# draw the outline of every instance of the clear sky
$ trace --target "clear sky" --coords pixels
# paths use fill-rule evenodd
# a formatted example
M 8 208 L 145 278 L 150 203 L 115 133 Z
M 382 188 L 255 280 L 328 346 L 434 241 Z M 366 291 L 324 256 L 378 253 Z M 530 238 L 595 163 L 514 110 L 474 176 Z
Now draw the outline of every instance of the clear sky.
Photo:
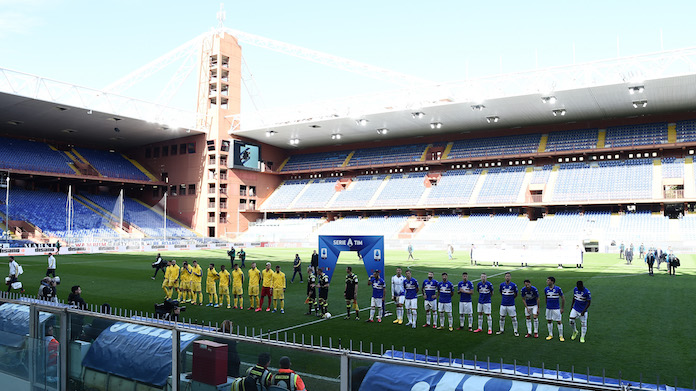
M 265 1 L 238 0 L 224 1 L 226 13 L 225 26 L 434 81 L 452 81 L 561 65 L 583 62 L 696 46 L 696 1 L 475 1 L 386 1 Z M 219 1 L 0 0 L 0 67 L 38 75 L 47 78 L 99 89 L 216 26 Z M 254 76 L 259 94 L 256 100 L 261 109 L 397 89 L 396 85 L 297 59 L 242 43 L 244 58 Z M 178 62 L 123 94 L 155 102 L 179 66 Z M 168 101 L 171 106 L 194 110 L 195 82 L 191 76 Z M 243 111 L 252 109 L 247 91 L 242 89 Z

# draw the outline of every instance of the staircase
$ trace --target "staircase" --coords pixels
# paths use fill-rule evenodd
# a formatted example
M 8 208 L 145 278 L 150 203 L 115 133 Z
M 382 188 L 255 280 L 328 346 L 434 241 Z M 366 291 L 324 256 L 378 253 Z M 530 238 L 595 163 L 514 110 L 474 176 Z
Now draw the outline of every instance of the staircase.
M 541 139 L 538 148 L 538 153 L 542 153 L 545 152 L 547 143 L 548 141 L 548 134 L 543 134 L 541 137 Z
M 557 164 L 553 166 L 553 167 L 546 185 L 543 193 L 542 202 L 551 202 L 554 194 L 555 187 L 555 183 L 557 182 L 559 171 L 559 165 Z
M 676 123 L 669 123 L 668 126 L 668 143 L 675 143 L 677 142 Z
M 596 146 L 598 149 L 605 148 L 606 132 L 606 130 L 604 129 L 600 129 L 598 132 L 598 137 L 597 146 Z
M 159 179 L 156 177 L 146 169 L 138 162 L 132 159 L 131 159 L 125 155 L 121 154 L 121 156 L 132 164 L 152 181 L 157 182 Z
M 449 142 L 446 147 L 441 157 L 441 160 L 444 160 L 448 158 L 448 154 L 449 154 L 453 146 L 453 142 Z
M 374 195 L 372 197 L 368 202 L 366 206 L 371 207 L 369 206 L 373 206 L 376 200 L 386 186 L 391 177 L 391 175 L 387 175 L 376 191 Z
M 693 157 L 689 157 L 685 159 L 684 172 L 684 198 L 696 198 L 696 182 L 694 176 Z
M 653 173 L 652 194 L 652 198 L 657 200 L 658 199 L 664 199 L 664 190 L 662 182 L 662 165 L 660 159 L 653 159 Z
M 485 181 L 488 170 L 483 170 L 479 176 L 479 177 L 475 185 L 471 195 L 469 199 L 468 204 L 475 204 L 478 197 Z

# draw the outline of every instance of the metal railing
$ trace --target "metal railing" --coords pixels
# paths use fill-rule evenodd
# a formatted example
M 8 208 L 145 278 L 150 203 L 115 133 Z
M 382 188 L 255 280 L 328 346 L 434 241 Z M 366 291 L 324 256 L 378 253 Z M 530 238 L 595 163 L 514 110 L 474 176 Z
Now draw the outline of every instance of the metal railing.
M 7 303 L 29 307 L 28 338 L 42 338 L 39 332 L 40 313 L 48 313 L 58 318 L 60 350 L 59 370 L 59 390 L 69 390 L 68 384 L 84 380 L 84 368 L 69 368 L 71 361 L 67 342 L 71 339 L 68 325 L 74 324 L 72 317 L 99 319 L 171 331 L 172 346 L 171 375 L 167 388 L 176 391 L 184 388 L 180 383 L 170 381 L 181 377 L 183 358 L 191 352 L 178 350 L 181 333 L 193 333 L 203 338 L 232 342 L 237 346 L 255 345 L 252 351 L 258 354 L 259 346 L 266 350 L 301 356 L 319 356 L 324 365 L 338 364 L 337 376 L 322 376 L 315 374 L 321 367 L 316 366 L 316 359 L 310 361 L 306 367 L 292 367 L 301 374 L 310 388 L 350 390 L 354 364 L 363 362 L 399 365 L 401 371 L 417 368 L 488 378 L 493 378 L 562 387 L 599 391 L 626 389 L 659 389 L 660 377 L 656 378 L 658 384 L 644 384 L 642 374 L 637 382 L 620 379 L 607 379 L 603 368 L 601 376 L 591 374 L 589 368 L 581 373 L 573 366 L 569 371 L 561 371 L 558 364 L 550 368 L 543 362 L 540 368 L 533 368 L 529 362 L 519 362 L 506 363 L 476 356 L 471 360 L 451 354 L 441 355 L 439 351 L 431 355 L 427 350 L 419 352 L 415 349 L 411 351 L 391 345 L 346 341 L 329 337 L 291 333 L 286 329 L 277 330 L 243 327 L 239 325 L 223 332 L 219 323 L 195 321 L 186 318 L 176 322 L 157 318 L 154 314 L 120 308 L 111 309 L 110 314 L 100 312 L 100 308 L 92 304 L 84 309 L 73 308 L 59 302 L 46 302 L 3 292 L 0 296 L 0 304 Z M 77 379 L 69 377 L 69 373 L 82 373 L 83 378 Z M 42 385 L 42 379 L 28 379 L 33 383 Z M 167 334 L 155 333 L 160 338 Z M 293 359 L 293 363 L 302 361 Z

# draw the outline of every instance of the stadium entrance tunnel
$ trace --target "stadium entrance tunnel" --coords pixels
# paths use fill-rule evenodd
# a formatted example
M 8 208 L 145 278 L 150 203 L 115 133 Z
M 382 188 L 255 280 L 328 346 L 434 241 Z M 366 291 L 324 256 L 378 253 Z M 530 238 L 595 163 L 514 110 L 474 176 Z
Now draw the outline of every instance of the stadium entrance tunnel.
M 368 276 L 373 274 L 375 270 L 379 270 L 383 279 L 384 277 L 384 237 L 380 236 L 320 235 L 318 239 L 319 247 L 318 251 L 319 255 L 319 265 L 331 280 L 341 251 L 355 251 L 363 261 Z

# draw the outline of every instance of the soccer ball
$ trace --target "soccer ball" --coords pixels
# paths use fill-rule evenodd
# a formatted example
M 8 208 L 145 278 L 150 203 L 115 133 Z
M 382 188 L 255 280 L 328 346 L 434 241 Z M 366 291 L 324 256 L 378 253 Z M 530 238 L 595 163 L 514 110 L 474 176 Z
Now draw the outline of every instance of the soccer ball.
M 332 315 L 331 314 L 327 312 L 328 313 L 325 313 L 323 317 L 326 319 L 330 319 Z

